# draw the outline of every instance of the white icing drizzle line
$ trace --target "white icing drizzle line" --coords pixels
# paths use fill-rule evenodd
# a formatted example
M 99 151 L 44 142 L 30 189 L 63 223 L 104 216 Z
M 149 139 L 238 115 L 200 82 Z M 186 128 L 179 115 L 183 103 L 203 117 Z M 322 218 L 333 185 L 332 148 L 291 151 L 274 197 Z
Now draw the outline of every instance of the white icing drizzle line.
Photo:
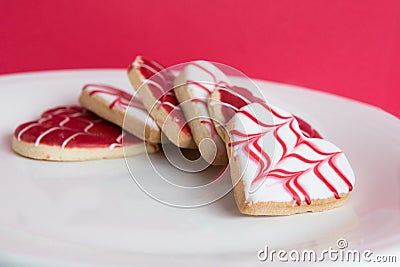
M 17 140 L 20 141 L 21 141 L 21 136 L 27 131 L 32 128 L 40 125 L 45 121 L 49 119 L 49 118 L 45 117 L 47 118 L 43 118 L 39 119 L 37 123 L 31 124 L 27 126 L 20 131 L 17 136 Z M 50 117 L 51 119 L 51 114 Z
M 65 119 L 59 123 L 59 126 L 63 127 L 66 123 L 70 121 L 70 118 L 69 117 L 65 117 Z
M 40 135 L 38 137 L 35 141 L 34 147 L 35 146 L 36 147 L 40 145 L 40 141 L 48 134 L 56 130 L 60 130 L 64 129 L 64 125 L 68 122 L 70 121 L 70 117 L 78 117 L 84 114 L 85 113 L 79 112 L 75 112 L 77 113 L 70 114 L 69 116 L 65 116 L 64 120 L 63 120 L 59 123 L 59 127 L 54 127 L 47 130 Z M 54 114 L 55 115 L 57 115 L 67 110 L 69 110 L 69 108 L 65 108 L 57 110 L 53 113 L 48 115 L 48 117 L 39 120 L 38 123 L 30 125 L 19 132 L 18 136 L 18 140 L 20 140 L 20 136 L 29 129 L 33 127 L 39 126 L 44 122 L 47 120 L 52 119 Z M 75 137 L 89 132 L 86 131 L 91 128 L 94 124 L 90 121 L 84 120 L 90 123 L 89 124 L 84 130 L 84 132 L 76 133 L 67 138 L 62 144 L 61 149 L 64 149 L 67 144 Z
M 79 132 L 72 135 L 65 140 L 64 141 L 62 144 L 61 149 L 64 149 L 71 140 L 76 137 L 80 135 L 90 134 L 89 129 L 93 127 L 94 125 L 94 123 L 86 120 L 89 124 L 85 127 L 83 132 Z M 67 116 L 68 120 L 70 119 Z M 61 123 L 60 124 L 61 126 Z
M 34 145 L 35 147 L 39 146 L 42 139 L 48 134 L 57 130 L 62 130 L 66 129 L 65 124 L 69 122 L 71 117 L 77 117 L 81 116 L 86 113 L 78 111 L 77 112 L 70 114 L 63 119 L 59 124 L 59 126 L 53 127 L 45 131 L 36 138 Z M 54 115 L 58 115 L 71 109 L 68 106 L 67 108 L 61 108 L 58 110 L 51 113 L 45 115 L 46 117 L 40 119 L 35 123 L 31 124 L 20 130 L 17 136 L 17 140 L 21 142 L 21 136 L 27 131 L 32 128 L 40 126 L 48 120 L 53 119 Z M 94 126 L 94 123 L 101 122 L 101 119 L 97 119 L 93 121 L 90 121 L 82 118 L 82 121 L 89 123 L 82 132 L 78 132 L 73 134 L 63 141 L 62 146 L 61 144 L 61 149 L 65 149 L 69 142 L 78 136 L 83 135 L 90 134 L 89 130 Z M 121 147 L 122 134 L 116 138 L 116 143 L 111 144 L 109 147 L 110 151 L 116 147 Z
M 116 143 L 111 144 L 109 147 L 110 151 L 111 150 L 117 147 L 122 147 L 122 143 L 121 143 L 123 136 L 123 134 L 119 135 L 116 139 Z
M 62 127 L 55 127 L 51 128 L 47 130 L 41 134 L 40 134 L 36 140 L 34 145 L 35 147 L 39 146 L 41 139 L 42 139 L 48 134 L 56 130 L 61 130 L 64 128 Z
M 74 138 L 80 135 L 84 135 L 86 133 L 80 132 L 78 133 L 76 133 L 67 138 L 62 144 L 61 149 L 64 149 L 69 142 Z

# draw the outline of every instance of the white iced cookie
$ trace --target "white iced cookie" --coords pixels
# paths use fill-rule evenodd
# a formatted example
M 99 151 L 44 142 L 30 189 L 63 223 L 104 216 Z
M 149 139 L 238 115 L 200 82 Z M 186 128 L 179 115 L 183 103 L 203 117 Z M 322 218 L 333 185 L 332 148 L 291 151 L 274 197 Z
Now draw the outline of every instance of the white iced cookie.
M 154 120 L 150 117 L 141 100 L 137 96 L 133 97 L 130 93 L 109 85 L 99 84 L 88 84 L 83 87 L 79 100 L 80 104 L 97 115 L 123 128 L 128 132 L 143 140 L 153 143 L 161 143 L 161 131 Z
M 232 180 L 235 185 L 234 194 L 237 205 L 240 211 L 245 214 L 256 215 L 288 215 L 297 213 L 322 211 L 340 206 L 347 200 L 355 182 L 355 177 L 351 167 L 346 157 L 342 151 L 330 142 L 319 138 L 307 138 L 300 129 L 297 120 L 289 113 L 276 107 L 255 103 L 243 107 L 235 113 L 227 125 L 227 130 L 230 140 L 227 144 Z
M 175 80 L 175 94 L 181 106 L 192 133 L 195 142 L 202 156 L 206 161 L 215 165 L 226 165 L 228 161 L 225 145 L 223 141 L 218 134 L 208 112 L 208 98 L 213 91 L 219 86 L 228 82 L 228 79 L 223 72 L 210 62 L 204 61 L 195 61 L 187 64 L 183 70 Z
M 208 107 L 210 115 L 215 125 L 217 132 L 225 142 L 227 138 L 225 128 L 226 124 L 238 110 L 246 105 L 253 103 L 258 103 L 262 104 L 266 103 L 264 98 L 255 96 L 251 91 L 246 88 L 237 86 L 225 85 L 219 87 L 212 92 L 209 98 Z M 308 137 L 319 138 L 323 138 L 314 127 L 304 120 L 299 117 L 294 115 L 304 135 Z

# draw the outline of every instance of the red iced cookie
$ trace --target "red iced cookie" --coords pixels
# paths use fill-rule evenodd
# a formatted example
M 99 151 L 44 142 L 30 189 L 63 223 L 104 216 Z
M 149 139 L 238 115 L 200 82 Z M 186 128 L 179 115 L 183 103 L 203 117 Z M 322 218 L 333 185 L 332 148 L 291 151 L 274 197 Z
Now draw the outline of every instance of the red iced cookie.
M 146 151 L 151 152 L 157 151 L 158 147 L 154 145 L 145 143 L 141 140 L 133 136 L 129 135 L 124 137 L 121 128 L 110 123 L 100 118 L 82 107 L 76 106 L 62 106 L 44 112 L 39 120 L 29 122 L 22 124 L 15 129 L 12 147 L 18 153 L 29 158 L 59 161 L 68 161 L 91 160 L 95 159 L 123 157 L 125 152 L 126 156 L 135 155 Z

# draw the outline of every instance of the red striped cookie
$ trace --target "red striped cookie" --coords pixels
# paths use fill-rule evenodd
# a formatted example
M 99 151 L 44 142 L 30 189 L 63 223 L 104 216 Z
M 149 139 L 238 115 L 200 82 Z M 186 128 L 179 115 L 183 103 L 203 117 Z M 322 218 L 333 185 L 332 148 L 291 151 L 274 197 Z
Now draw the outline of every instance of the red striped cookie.
M 287 112 L 276 107 L 258 103 L 253 103 L 242 107 L 233 115 L 226 128 L 229 139 L 227 146 L 230 163 L 231 177 L 234 184 L 234 194 L 237 205 L 240 211 L 245 214 L 256 215 L 288 215 L 297 213 L 322 211 L 340 206 L 347 200 L 355 182 L 355 177 L 351 167 L 344 153 L 332 143 L 320 138 L 312 138 L 305 136 L 294 116 Z
M 228 80 L 224 73 L 218 67 L 211 63 L 206 61 L 194 61 L 187 64 L 175 80 L 175 94 L 182 107 L 182 109 L 190 127 L 194 140 L 202 156 L 206 161 L 215 165 L 226 165 L 228 161 L 225 145 L 223 141 L 218 134 L 210 117 L 208 109 L 208 99 L 211 93 L 222 84 L 226 84 Z
M 135 90 L 143 102 L 150 115 L 155 121 L 167 138 L 176 145 L 183 148 L 196 148 L 190 129 L 187 124 L 186 120 L 174 94 L 173 87 L 175 76 L 170 70 L 166 69 L 158 63 L 140 56 L 138 55 L 128 70 L 128 76 Z
M 18 154 L 31 158 L 54 161 L 73 161 L 90 160 L 108 158 L 116 158 L 126 156 L 131 156 L 147 152 L 151 153 L 158 150 L 158 146 L 147 143 L 131 135 L 123 136 L 121 128 L 100 118 L 82 107 L 76 106 L 61 106 L 44 112 L 40 119 L 22 124 L 15 129 L 14 133 L 12 147 Z

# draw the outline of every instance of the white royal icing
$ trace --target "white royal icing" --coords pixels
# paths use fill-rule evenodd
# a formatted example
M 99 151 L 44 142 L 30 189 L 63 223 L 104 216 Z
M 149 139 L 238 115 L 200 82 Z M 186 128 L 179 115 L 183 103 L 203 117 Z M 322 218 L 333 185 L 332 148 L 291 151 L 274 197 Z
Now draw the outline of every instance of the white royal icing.
M 153 129 L 158 130 L 158 127 L 155 121 L 149 116 L 147 111 L 144 107 L 140 99 L 136 96 L 132 99 L 132 95 L 125 91 L 108 85 L 96 84 L 88 84 L 84 86 L 83 90 L 86 90 L 89 94 L 93 93 L 92 96 L 96 95 L 103 99 L 107 104 L 107 105 L 113 109 L 117 109 L 141 121 L 146 124 Z M 123 92 L 123 94 L 120 93 Z
M 311 200 L 337 197 L 342 193 L 348 193 L 353 187 L 355 180 L 354 174 L 348 160 L 341 150 L 331 143 L 322 139 L 305 137 L 299 127 L 296 119 L 289 113 L 277 107 L 254 103 L 246 106 L 239 110 L 228 123 L 227 128 L 230 134 L 230 145 L 232 149 L 231 159 L 238 160 L 241 168 L 241 177 L 243 182 L 246 201 L 250 203 L 265 202 L 290 202 L 294 201 L 294 205 L 307 200 L 306 194 Z
M 186 87 L 194 98 L 190 100 L 197 107 L 200 112 L 201 120 L 204 124 L 205 130 L 206 128 L 209 135 L 204 138 L 212 138 L 217 148 L 224 149 L 224 143 L 216 132 L 213 122 L 210 120 L 210 116 L 208 110 L 208 97 L 214 90 L 222 84 L 227 84 L 229 81 L 225 74 L 212 63 L 205 61 L 195 61 L 187 64 L 175 80 L 175 88 L 186 84 Z M 190 105 L 183 104 L 182 108 L 186 116 L 193 113 Z M 193 119 L 187 117 L 187 121 Z

